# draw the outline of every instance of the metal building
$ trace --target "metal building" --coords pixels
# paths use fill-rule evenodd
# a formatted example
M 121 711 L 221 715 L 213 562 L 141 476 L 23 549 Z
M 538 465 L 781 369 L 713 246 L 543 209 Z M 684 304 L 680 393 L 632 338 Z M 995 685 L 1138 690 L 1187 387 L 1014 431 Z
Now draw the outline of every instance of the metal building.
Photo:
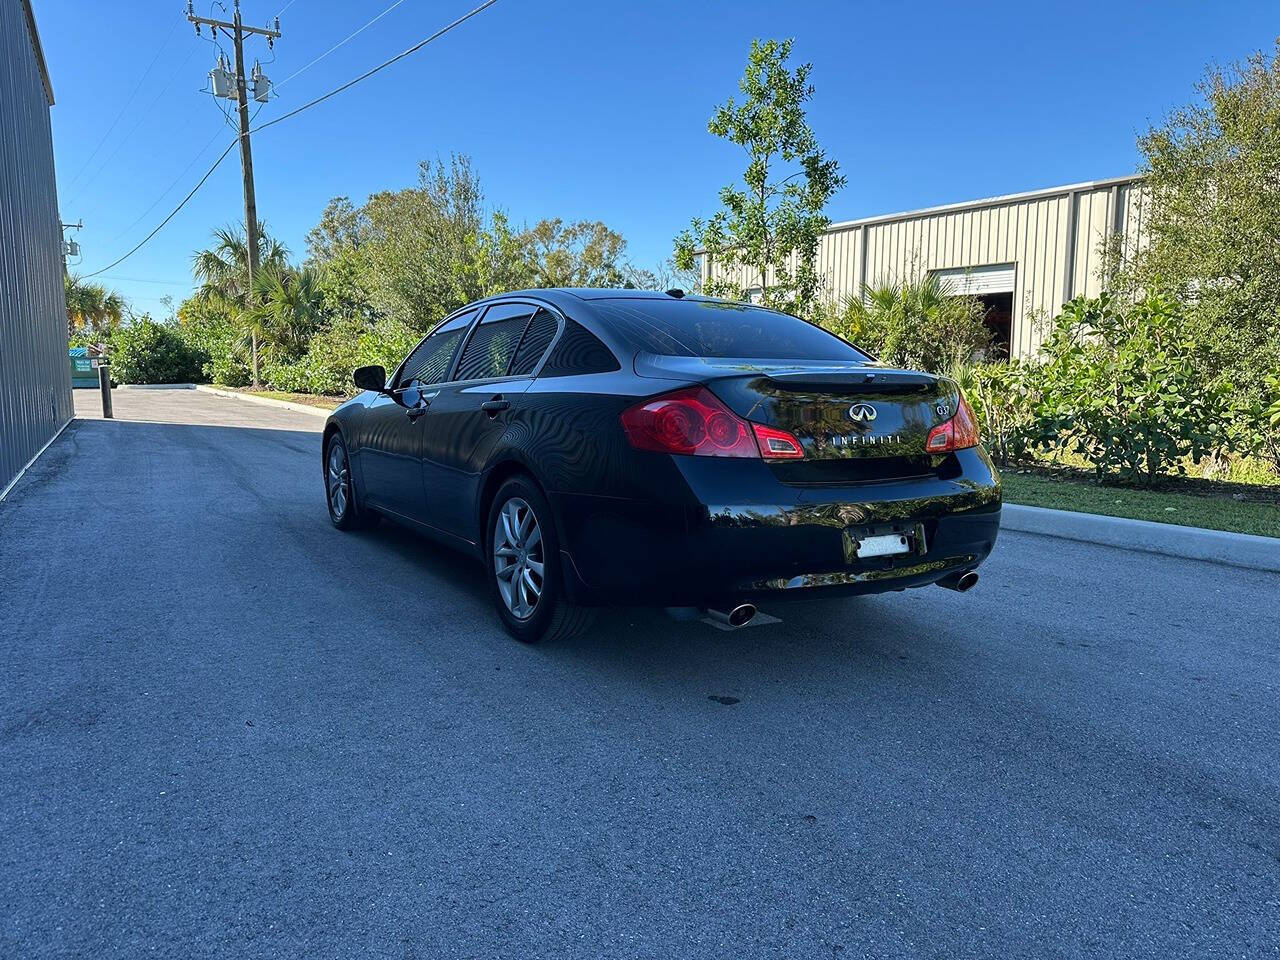
M 73 415 L 67 344 L 67 323 L 63 278 L 62 237 L 57 203 L 49 110 L 55 101 L 29 0 L 0 0 L 0 496 L 29 462 L 62 429 Z
M 825 294 L 835 298 L 859 294 L 867 284 L 874 286 L 936 274 L 950 290 L 981 297 L 997 339 L 1013 356 L 1026 356 L 1037 350 L 1044 331 L 1035 318 L 1055 316 L 1064 302 L 1078 295 L 1096 296 L 1106 285 L 1101 248 L 1118 236 L 1128 255 L 1143 241 L 1145 195 L 1139 175 L 1076 184 L 831 224 L 820 243 L 817 267 L 825 282 Z M 715 269 L 704 256 L 704 272 Z

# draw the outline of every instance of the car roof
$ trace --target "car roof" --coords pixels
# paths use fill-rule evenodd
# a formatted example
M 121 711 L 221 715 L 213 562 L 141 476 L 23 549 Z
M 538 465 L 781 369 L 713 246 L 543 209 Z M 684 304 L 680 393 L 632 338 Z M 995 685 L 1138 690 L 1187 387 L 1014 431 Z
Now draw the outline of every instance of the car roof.
M 500 299 L 525 297 L 542 298 L 558 305 L 575 302 L 617 299 L 658 300 L 668 300 L 681 299 L 706 301 L 714 299 L 694 294 L 687 294 L 683 297 L 674 297 L 668 292 L 621 288 L 597 288 L 552 287 L 520 289 L 492 295 L 476 303 L 483 303 Z

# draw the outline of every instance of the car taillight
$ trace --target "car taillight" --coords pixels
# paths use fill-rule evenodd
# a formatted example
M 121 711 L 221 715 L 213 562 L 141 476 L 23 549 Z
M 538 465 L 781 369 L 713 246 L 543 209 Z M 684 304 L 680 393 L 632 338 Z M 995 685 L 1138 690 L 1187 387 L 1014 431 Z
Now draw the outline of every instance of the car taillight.
M 749 422 L 737 416 L 705 387 L 689 387 L 649 400 L 625 410 L 620 417 L 623 429 L 632 445 L 639 449 L 672 454 L 778 459 L 803 457 L 803 450 L 796 438 L 785 431 Z
M 767 459 L 792 459 L 803 458 L 804 454 L 803 450 L 795 436 L 783 430 L 752 422 L 751 426 L 755 434 L 762 455 Z
M 957 411 L 952 418 L 932 429 L 927 437 L 926 451 L 930 453 L 945 453 L 977 446 L 980 439 L 976 416 L 965 398 L 960 394 Z

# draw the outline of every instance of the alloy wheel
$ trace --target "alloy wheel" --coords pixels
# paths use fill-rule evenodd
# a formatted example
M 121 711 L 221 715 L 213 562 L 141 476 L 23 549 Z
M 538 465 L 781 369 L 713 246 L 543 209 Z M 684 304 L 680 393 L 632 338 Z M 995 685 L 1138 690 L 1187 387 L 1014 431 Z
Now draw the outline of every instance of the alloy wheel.
M 493 563 L 499 592 L 508 610 L 518 619 L 528 619 L 534 612 L 541 597 L 545 584 L 544 574 L 545 564 L 542 534 L 538 520 L 531 506 L 523 498 L 513 497 L 503 505 L 496 518 L 493 533 Z
M 330 508 L 336 520 L 341 520 L 345 516 L 349 501 L 349 473 L 344 449 L 341 443 L 336 442 L 331 445 L 328 459 L 327 486 Z

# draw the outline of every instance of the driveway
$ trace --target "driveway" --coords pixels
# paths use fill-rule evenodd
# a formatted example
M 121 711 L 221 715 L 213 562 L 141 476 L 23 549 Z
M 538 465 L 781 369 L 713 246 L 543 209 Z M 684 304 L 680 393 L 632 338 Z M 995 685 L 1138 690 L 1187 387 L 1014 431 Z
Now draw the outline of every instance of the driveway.
M 937 589 L 771 609 L 783 622 L 728 633 L 643 610 L 614 611 L 583 639 L 523 648 L 500 632 L 475 565 L 393 528 L 343 535 L 325 516 L 319 458 L 320 418 L 187 391 L 117 391 L 117 421 L 75 421 L 0 505 L 0 956 L 9 957 L 734 957 L 1267 957 L 1280 953 L 1280 576 L 1011 533 L 1003 536 L 978 588 L 964 596 Z

